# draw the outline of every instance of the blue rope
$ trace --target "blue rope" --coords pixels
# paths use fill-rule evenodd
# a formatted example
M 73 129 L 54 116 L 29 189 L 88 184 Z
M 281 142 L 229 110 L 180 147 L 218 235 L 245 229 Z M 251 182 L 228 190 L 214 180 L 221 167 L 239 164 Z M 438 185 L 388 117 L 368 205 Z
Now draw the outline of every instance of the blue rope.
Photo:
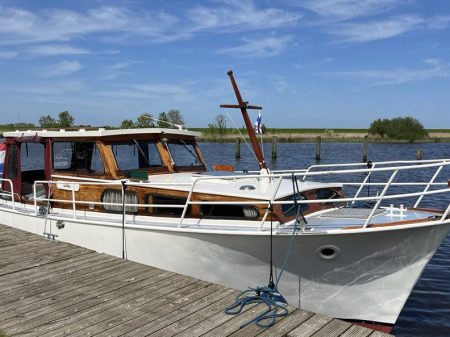
M 262 328 L 266 328 L 270 327 L 276 323 L 276 319 L 280 317 L 284 317 L 288 315 L 288 309 L 286 308 L 287 302 L 281 294 L 275 289 L 267 287 L 257 287 L 255 288 L 250 288 L 240 293 L 236 298 L 235 303 L 232 304 L 226 307 L 224 313 L 230 315 L 236 315 L 241 313 L 245 306 L 255 303 L 262 303 L 266 305 L 266 310 L 257 316 L 240 326 L 241 329 L 254 322 L 258 326 Z
M 301 210 L 297 200 L 299 192 L 297 178 L 293 173 L 292 178 L 294 197 L 294 202 L 297 212 L 291 236 L 282 266 L 278 275 L 276 275 L 275 284 L 273 282 L 272 240 L 273 230 L 272 214 L 273 210 L 271 203 L 269 207 L 271 218 L 270 247 L 270 268 L 269 285 L 266 287 L 260 287 L 250 288 L 240 293 L 236 298 L 235 302 L 225 308 L 224 313 L 230 315 L 236 315 L 241 313 L 246 305 L 257 303 L 266 305 L 266 310 L 257 316 L 243 324 L 240 329 L 254 322 L 258 326 L 262 328 L 267 328 L 272 326 L 276 323 L 276 319 L 280 317 L 284 317 L 288 315 L 287 302 L 285 298 L 278 292 L 278 285 L 292 251 L 295 234 L 298 228 L 297 225 L 301 218 L 306 224 L 307 222 Z

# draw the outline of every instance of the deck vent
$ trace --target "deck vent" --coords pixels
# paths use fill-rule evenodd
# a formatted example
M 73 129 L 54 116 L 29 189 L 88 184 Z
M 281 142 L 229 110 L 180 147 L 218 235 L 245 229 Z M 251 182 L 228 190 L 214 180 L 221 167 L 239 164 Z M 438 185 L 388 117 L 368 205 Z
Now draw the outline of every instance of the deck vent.
M 243 190 L 255 190 L 256 188 L 255 186 L 251 185 L 243 185 L 238 189 Z

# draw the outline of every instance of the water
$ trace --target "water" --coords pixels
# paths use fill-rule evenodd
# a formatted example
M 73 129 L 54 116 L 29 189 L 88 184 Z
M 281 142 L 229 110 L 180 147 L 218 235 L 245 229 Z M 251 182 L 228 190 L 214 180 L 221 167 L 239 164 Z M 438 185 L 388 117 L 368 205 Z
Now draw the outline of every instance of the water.
M 399 337 L 450 337 L 450 235 L 443 243 L 420 277 L 401 313 L 392 333 Z M 423 144 L 369 144 L 369 160 L 374 161 L 405 160 L 416 160 L 416 150 L 422 148 L 426 159 L 450 158 L 450 143 L 425 143 Z M 278 148 L 278 156 L 277 160 L 272 160 L 270 144 L 265 144 L 264 152 L 269 169 L 281 169 L 304 168 L 315 164 L 315 143 L 279 143 Z M 241 160 L 235 159 L 235 143 L 201 143 L 200 146 L 209 167 L 214 164 L 232 164 L 236 170 L 258 170 L 257 165 L 253 155 L 245 144 L 241 144 Z M 363 144 L 353 143 L 322 143 L 321 164 L 357 162 L 362 161 Z M 430 179 L 433 171 L 427 170 L 422 171 L 409 171 L 409 177 L 398 175 L 398 181 L 406 179 L 417 181 L 425 181 Z M 442 196 L 425 197 L 421 206 L 426 207 L 442 208 L 448 206 L 449 199 L 443 200 Z M 447 167 L 446 171 L 441 171 L 441 181 L 447 181 L 450 177 L 450 171 Z
M 392 333 L 399 337 L 450 337 L 450 235 L 437 252 L 424 271 L 421 277 L 415 286 L 398 320 Z M 374 161 L 405 160 L 415 160 L 417 148 L 423 149 L 426 159 L 450 158 L 450 143 L 425 143 L 423 144 L 369 144 L 369 160 Z M 315 158 L 315 143 L 279 143 L 278 148 L 278 156 L 277 160 L 272 160 L 270 144 L 266 144 L 264 151 L 270 169 L 280 169 L 305 168 L 316 163 Z M 200 145 L 209 168 L 214 164 L 232 164 L 236 170 L 257 170 L 258 166 L 250 150 L 245 144 L 241 144 L 241 159 L 235 159 L 235 143 L 201 143 Z M 363 144 L 353 143 L 322 143 L 322 157 L 321 164 L 360 162 L 362 158 Z M 434 170 L 425 170 L 409 171 L 408 176 L 399 174 L 396 181 L 406 180 L 423 181 L 429 180 Z M 427 207 L 442 208 L 448 206 L 449 200 L 437 195 L 424 198 L 422 206 Z M 32 161 L 34 167 L 43 167 L 42 156 L 35 156 Z M 441 172 L 441 182 L 450 178 L 450 169 Z M 372 182 L 384 178 L 382 173 L 378 177 L 373 175 Z M 351 181 L 352 177 L 339 177 L 340 181 Z M 30 143 L 29 150 L 31 158 L 35 149 Z M 363 177 L 359 176 L 356 180 L 361 181 Z M 408 199 L 404 202 L 408 206 Z

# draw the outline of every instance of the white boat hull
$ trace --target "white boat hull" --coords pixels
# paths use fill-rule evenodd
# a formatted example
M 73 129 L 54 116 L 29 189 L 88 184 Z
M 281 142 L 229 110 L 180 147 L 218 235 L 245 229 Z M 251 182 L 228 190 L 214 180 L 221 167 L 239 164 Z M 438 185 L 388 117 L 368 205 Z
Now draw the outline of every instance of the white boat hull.
M 394 324 L 415 283 L 422 271 L 450 230 L 450 223 L 439 225 L 430 225 L 383 230 L 377 229 L 363 233 L 351 231 L 335 234 L 304 234 L 296 236 L 285 271 L 278 288 L 291 305 L 339 318 Z M 197 232 L 182 230 L 162 230 L 140 225 L 128 225 L 125 231 L 126 257 L 131 260 L 239 289 L 268 284 L 269 236 L 265 234 L 232 234 Z M 41 235 L 45 232 L 57 234 L 59 240 L 116 256 L 122 257 L 122 229 L 118 221 L 106 221 L 102 224 L 84 222 L 80 220 L 64 219 L 64 229 L 57 229 L 55 220 L 45 220 L 45 217 L 0 208 L 0 223 Z M 282 266 L 290 239 L 289 235 L 274 235 L 274 263 L 277 268 Z M 339 253 L 335 259 L 322 259 L 317 249 L 324 246 L 334 246 Z

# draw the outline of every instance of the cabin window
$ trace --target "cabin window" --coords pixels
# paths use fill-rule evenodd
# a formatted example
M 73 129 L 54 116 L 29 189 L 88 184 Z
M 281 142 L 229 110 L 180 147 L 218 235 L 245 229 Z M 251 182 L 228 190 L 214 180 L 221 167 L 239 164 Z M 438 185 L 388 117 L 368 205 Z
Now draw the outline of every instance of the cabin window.
M 185 205 L 187 200 L 186 198 L 180 197 L 161 195 L 148 195 L 147 200 L 148 204 L 161 205 Z M 181 216 L 184 208 L 178 207 L 159 207 L 150 207 L 149 210 L 150 213 L 165 216 Z M 185 215 L 191 215 L 191 206 L 189 205 Z
M 155 142 L 146 140 L 147 141 L 133 141 L 124 143 L 112 144 L 112 150 L 116 160 L 119 170 L 130 170 L 143 169 L 155 167 L 162 167 L 163 165 L 160 155 Z
M 22 191 L 22 195 L 33 195 L 34 191 L 33 186 L 36 180 L 45 180 L 45 162 L 44 145 L 40 143 L 21 143 L 21 175 Z M 43 184 L 36 184 L 36 190 L 37 194 L 43 194 L 45 191 Z
M 338 193 L 334 190 L 330 189 L 320 189 L 316 191 L 316 199 L 320 200 L 335 199 L 339 197 Z M 321 203 L 321 205 L 334 205 L 331 203 Z
M 168 148 L 170 152 L 172 158 L 176 166 L 182 167 L 191 166 L 201 166 L 202 164 L 196 152 L 195 146 L 191 143 L 187 143 L 182 140 L 176 141 L 171 141 L 167 143 Z
M 104 174 L 104 166 L 97 145 L 93 142 L 53 142 L 53 166 L 55 170 L 62 170 L 87 173 Z
M 201 205 L 201 211 L 202 215 L 208 217 L 212 217 L 212 218 L 216 217 L 232 219 L 242 219 L 253 220 L 257 219 L 258 215 L 258 211 L 256 207 L 252 206 L 242 205 Z
M 106 211 L 117 212 L 123 212 L 122 202 L 123 204 L 122 195 L 122 190 L 114 189 L 107 189 L 102 193 L 101 200 L 103 203 L 107 203 L 118 204 L 116 205 L 112 205 L 104 204 L 103 207 Z M 138 201 L 136 192 L 130 191 L 125 191 L 125 204 L 132 204 L 137 205 Z M 125 209 L 126 213 L 138 213 L 138 206 L 126 206 Z
M 18 175 L 18 171 L 17 150 L 17 146 L 15 145 L 8 145 L 8 159 L 6 173 L 7 171 L 7 176 L 4 177 L 8 179 L 13 179 L 17 177 Z
M 291 216 L 295 216 L 297 213 L 297 209 L 295 203 L 291 203 L 293 204 L 282 204 L 282 211 L 284 215 L 285 216 L 289 217 Z M 307 197 L 303 194 L 299 194 L 295 195 L 295 194 L 283 200 L 286 201 L 294 201 L 294 197 L 296 196 L 296 200 L 298 201 L 307 200 Z M 304 203 L 302 204 L 298 204 L 299 207 L 301 212 L 302 212 L 306 211 L 309 207 L 309 205 Z

